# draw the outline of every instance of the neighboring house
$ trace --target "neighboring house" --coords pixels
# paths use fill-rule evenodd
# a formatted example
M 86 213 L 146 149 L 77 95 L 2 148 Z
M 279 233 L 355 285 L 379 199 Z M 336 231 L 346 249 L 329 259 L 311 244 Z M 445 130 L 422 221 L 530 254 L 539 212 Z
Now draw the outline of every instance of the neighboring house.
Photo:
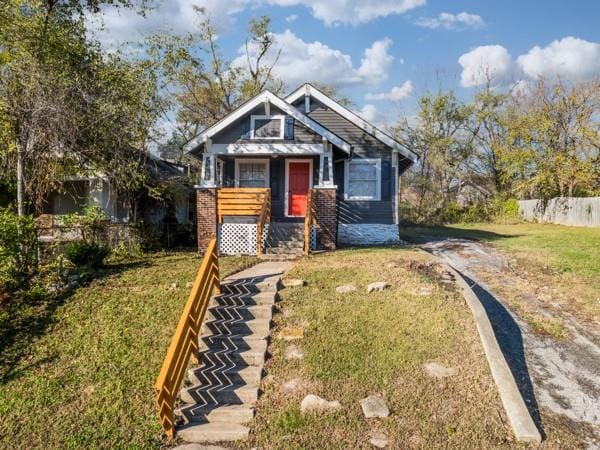
M 244 197 L 243 190 L 269 188 L 271 200 L 270 228 L 282 223 L 305 223 L 309 190 L 312 198 L 309 210 L 314 216 L 314 229 L 318 248 L 333 249 L 339 244 L 372 244 L 398 241 L 398 191 L 400 175 L 418 158 L 391 137 L 310 85 L 306 83 L 283 99 L 268 91 L 262 92 L 204 131 L 186 146 L 190 154 L 202 160 L 201 180 L 197 190 L 198 204 L 198 238 L 201 251 L 212 237 L 219 236 L 220 250 L 224 250 L 223 242 L 233 240 L 223 231 L 241 222 L 251 225 L 257 221 L 256 216 L 223 215 L 217 210 L 230 200 L 219 202 L 221 188 L 240 188 L 240 199 Z M 237 250 L 230 248 L 228 253 L 243 252 L 241 247 Z M 240 239 L 238 226 L 236 239 Z
M 48 196 L 42 216 L 38 220 L 45 230 L 42 236 L 43 240 L 50 241 L 60 238 L 64 240 L 65 236 L 61 231 L 61 217 L 68 214 L 82 214 L 88 206 L 98 206 L 106 216 L 112 227 L 118 234 L 130 223 L 142 220 L 149 225 L 162 226 L 166 223 L 172 224 L 191 225 L 195 217 L 195 203 L 192 199 L 193 190 L 186 184 L 187 168 L 149 155 L 144 168 L 154 184 L 170 183 L 173 192 L 169 201 L 162 202 L 143 195 L 132 205 L 119 196 L 109 177 L 102 175 L 69 177 L 63 181 L 61 190 L 52 193 Z
M 483 180 L 476 182 L 469 180 L 464 180 L 449 189 L 456 197 L 456 201 L 458 205 L 464 208 L 470 205 L 480 203 L 488 199 L 493 195 L 493 191 L 485 186 L 487 183 Z

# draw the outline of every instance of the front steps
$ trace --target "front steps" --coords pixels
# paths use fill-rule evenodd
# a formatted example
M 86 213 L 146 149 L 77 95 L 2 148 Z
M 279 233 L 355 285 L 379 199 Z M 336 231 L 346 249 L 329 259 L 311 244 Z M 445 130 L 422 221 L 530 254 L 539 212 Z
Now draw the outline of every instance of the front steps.
M 193 443 L 213 443 L 248 439 L 249 425 L 254 415 L 254 408 L 258 399 L 260 382 L 263 374 L 272 315 L 282 274 L 289 268 L 289 263 L 275 263 L 263 262 L 222 282 L 222 295 L 212 298 L 203 324 L 199 341 L 198 365 L 188 371 L 188 383 L 180 391 L 181 407 L 176 411 L 180 424 L 177 430 L 177 436 L 185 441 Z
M 265 243 L 265 250 L 261 258 L 271 260 L 292 260 L 304 254 L 304 223 L 299 223 L 272 222 L 269 226 L 269 231 Z

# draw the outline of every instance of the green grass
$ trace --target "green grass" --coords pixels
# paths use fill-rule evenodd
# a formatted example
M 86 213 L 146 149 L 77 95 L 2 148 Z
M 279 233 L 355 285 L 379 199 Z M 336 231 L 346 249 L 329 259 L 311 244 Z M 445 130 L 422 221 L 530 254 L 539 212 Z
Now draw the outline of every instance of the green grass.
M 451 237 L 473 239 L 490 243 L 503 250 L 516 259 L 515 267 L 519 270 L 527 273 L 527 278 L 542 285 L 548 284 L 553 285 L 572 296 L 572 306 L 586 316 L 600 317 L 600 242 L 600 228 L 569 227 L 557 225 L 523 223 L 510 225 L 500 224 L 461 224 L 442 227 L 407 227 L 402 229 L 401 233 L 404 238 L 420 242 L 423 235 L 439 237 Z
M 189 293 L 185 285 L 195 277 L 201 259 L 193 252 L 150 255 L 136 262 L 110 265 L 95 274 L 95 278 L 87 285 L 62 298 L 13 299 L 0 312 L 0 448 L 158 448 L 164 445 L 155 408 L 153 386 L 183 306 Z M 220 258 L 222 276 L 253 264 L 255 258 Z M 178 289 L 168 290 L 170 283 L 178 283 Z
M 282 293 L 281 314 L 276 315 L 277 330 L 284 327 L 301 326 L 305 329 L 305 338 L 293 342 L 306 353 L 302 361 L 286 361 L 284 355 L 288 342 L 274 339 L 269 349 L 272 356 L 268 364 L 268 376 L 263 386 L 264 393 L 259 402 L 251 447 L 296 449 L 307 448 L 371 448 L 369 434 L 378 431 L 385 431 L 390 441 L 389 448 L 487 448 L 505 445 L 511 440 L 510 433 L 501 420 L 503 413 L 471 316 L 460 294 L 452 288 L 445 287 L 430 275 L 411 268 L 411 261 L 425 262 L 428 256 L 415 251 L 402 249 L 360 249 L 306 258 L 297 264 L 290 276 L 306 279 L 306 287 L 285 289 Z M 342 411 L 327 415 L 305 415 L 298 411 L 302 398 L 311 392 L 330 400 L 339 400 L 343 406 Z M 359 405 L 360 399 L 375 393 L 383 395 L 393 414 L 387 419 L 365 420 Z M 442 380 L 431 379 L 423 372 L 422 363 L 436 361 L 459 369 L 459 375 Z M 366 294 L 366 285 L 374 281 L 386 281 L 392 286 L 383 292 Z M 295 393 L 284 392 L 282 385 L 293 378 L 300 378 L 302 387 Z M 346 294 L 337 294 L 334 287 L 353 282 L 359 290 Z M 415 294 L 421 288 L 431 289 L 431 295 L 425 296 Z

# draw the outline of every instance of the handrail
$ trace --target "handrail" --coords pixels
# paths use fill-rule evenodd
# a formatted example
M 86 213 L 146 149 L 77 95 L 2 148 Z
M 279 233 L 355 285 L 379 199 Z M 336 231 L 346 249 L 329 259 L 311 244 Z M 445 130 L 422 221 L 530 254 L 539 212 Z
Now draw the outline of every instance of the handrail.
M 314 207 L 314 189 L 310 189 L 308 193 L 307 200 L 307 205 L 305 217 L 304 228 L 304 254 L 308 255 L 310 251 L 310 244 L 311 232 L 312 224 L 316 222 Z
M 212 239 L 209 244 L 196 277 L 190 294 L 172 339 L 155 385 L 159 415 L 163 430 L 169 438 L 173 438 L 174 434 L 175 421 L 174 416 L 175 402 L 191 356 L 196 354 L 198 350 L 200 330 L 211 296 L 220 294 L 220 281 L 216 240 Z
M 262 253 L 262 239 L 263 231 L 265 223 L 270 223 L 271 211 L 271 192 L 268 188 L 261 208 L 261 212 L 257 224 L 257 254 L 259 257 Z

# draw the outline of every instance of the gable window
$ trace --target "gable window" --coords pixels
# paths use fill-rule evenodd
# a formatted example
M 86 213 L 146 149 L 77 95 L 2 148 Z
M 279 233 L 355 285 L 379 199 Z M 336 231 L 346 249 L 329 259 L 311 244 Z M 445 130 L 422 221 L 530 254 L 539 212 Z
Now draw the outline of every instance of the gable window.
M 269 159 L 251 159 L 245 160 L 235 159 L 235 171 L 236 187 L 269 187 Z
M 346 162 L 345 173 L 345 189 L 344 198 L 347 200 L 373 200 L 378 201 L 381 197 L 381 159 L 353 159 Z
M 267 115 L 253 115 L 251 118 L 251 126 L 250 135 L 251 139 L 284 139 L 284 132 L 285 126 L 284 122 L 285 116 L 281 115 L 275 115 L 271 116 Z

